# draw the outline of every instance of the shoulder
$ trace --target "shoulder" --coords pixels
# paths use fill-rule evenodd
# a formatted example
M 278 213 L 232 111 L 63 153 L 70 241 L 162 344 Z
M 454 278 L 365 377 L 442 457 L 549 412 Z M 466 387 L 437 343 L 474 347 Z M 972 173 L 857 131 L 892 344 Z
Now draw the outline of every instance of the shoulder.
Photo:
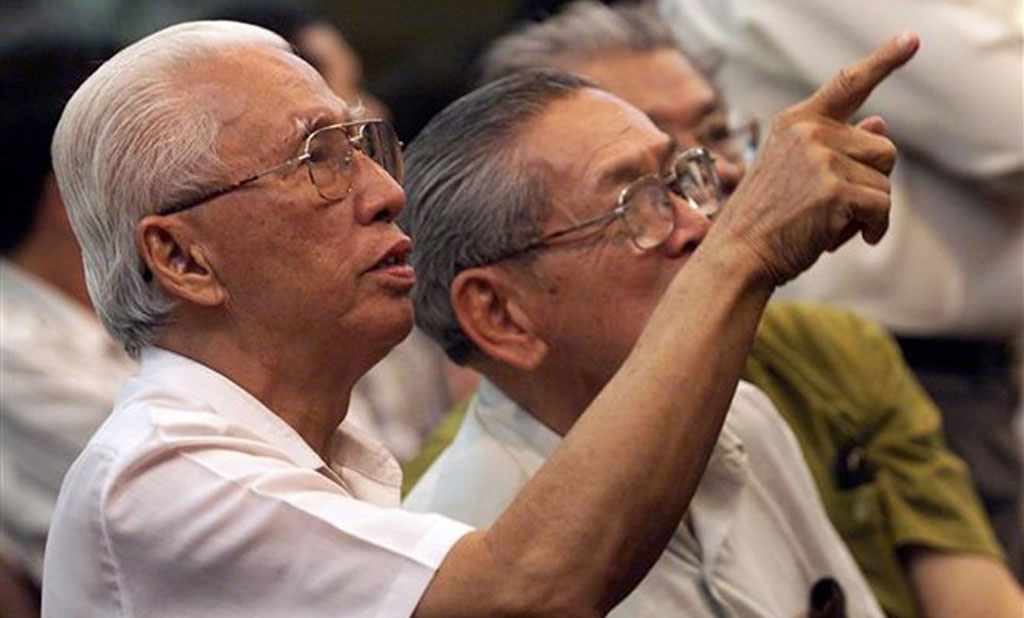
M 502 513 L 544 460 L 524 445 L 492 431 L 472 406 L 453 441 L 430 466 L 407 496 L 403 505 L 413 511 L 438 513 L 478 527 L 488 526 Z
M 758 343 L 765 346 L 777 346 L 784 345 L 810 353 L 833 355 L 839 354 L 845 357 L 849 357 L 865 349 L 885 347 L 893 344 L 891 336 L 879 324 L 844 309 L 813 304 L 790 301 L 773 301 L 768 304 L 762 318 L 757 335 Z
M 890 334 L 878 324 L 845 310 L 816 305 L 793 302 L 771 302 L 767 307 L 759 327 L 746 368 L 746 377 L 770 394 L 774 400 L 785 392 L 798 393 L 801 400 L 827 401 L 846 401 L 859 408 L 876 409 L 889 397 L 886 393 L 894 381 L 903 379 L 907 371 L 898 347 Z

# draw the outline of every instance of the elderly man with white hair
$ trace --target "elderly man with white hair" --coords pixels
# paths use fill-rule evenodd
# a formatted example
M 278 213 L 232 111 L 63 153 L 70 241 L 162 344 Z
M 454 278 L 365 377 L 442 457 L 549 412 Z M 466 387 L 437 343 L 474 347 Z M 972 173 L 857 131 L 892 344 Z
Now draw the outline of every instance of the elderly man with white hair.
M 774 288 L 856 233 L 876 242 L 886 230 L 888 193 L 831 175 L 828 162 L 850 153 L 888 169 L 895 151 L 886 138 L 849 129 L 843 122 L 881 79 L 914 55 L 917 36 L 897 36 L 780 117 L 759 161 L 733 199 L 732 205 L 672 282 L 629 359 L 522 493 L 490 528 L 479 531 L 437 515 L 409 513 L 398 508 L 399 469 L 385 449 L 342 424 L 352 383 L 409 331 L 411 323 L 409 241 L 393 223 L 404 203 L 400 146 L 385 122 L 358 117 L 283 40 L 259 28 L 221 21 L 172 26 L 125 49 L 97 70 L 69 102 L 53 141 L 54 167 L 84 253 L 89 290 L 105 326 L 141 362 L 139 374 L 125 384 L 114 410 L 68 473 L 57 505 L 44 567 L 44 616 L 568 616 L 601 616 L 625 596 L 657 558 L 686 509 L 718 434 L 761 311 Z M 617 115 L 636 130 L 649 126 L 641 113 L 616 100 Z M 528 115 L 542 109 L 528 88 L 512 104 Z M 556 98 L 607 96 L 585 88 L 548 93 Z

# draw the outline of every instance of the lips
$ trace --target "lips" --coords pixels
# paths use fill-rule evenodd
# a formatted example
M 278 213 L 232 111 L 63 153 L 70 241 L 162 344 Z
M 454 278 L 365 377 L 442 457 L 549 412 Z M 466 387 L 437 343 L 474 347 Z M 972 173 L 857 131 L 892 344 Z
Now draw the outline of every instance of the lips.
M 410 292 L 416 282 L 415 272 L 408 261 L 412 246 L 411 242 L 408 238 L 403 236 L 400 240 L 391 246 L 364 274 L 371 277 L 380 285 L 404 297 Z
M 397 267 L 402 268 L 409 268 L 408 260 L 412 246 L 411 241 L 406 236 L 397 242 L 379 259 L 365 272 L 380 270 L 393 269 Z

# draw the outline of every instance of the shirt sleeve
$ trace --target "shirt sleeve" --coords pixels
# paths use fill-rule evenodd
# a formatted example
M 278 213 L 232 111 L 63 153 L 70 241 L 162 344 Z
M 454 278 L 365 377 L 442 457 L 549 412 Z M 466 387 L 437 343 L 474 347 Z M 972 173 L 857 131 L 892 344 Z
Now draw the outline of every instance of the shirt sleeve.
M 863 357 L 879 367 L 878 375 L 880 379 L 869 384 L 875 405 L 881 412 L 877 428 L 870 442 L 868 455 L 875 467 L 879 491 L 896 547 L 920 545 L 940 550 L 980 553 L 998 558 L 1002 556 L 964 462 L 945 445 L 940 413 L 905 362 L 897 345 L 881 328 L 850 316 L 851 325 L 873 349 Z
M 135 461 L 115 472 L 100 504 L 113 572 L 126 602 L 135 604 L 136 615 L 225 617 L 259 616 L 380 618 L 410 616 L 449 549 L 471 528 L 443 517 L 378 506 L 347 496 L 339 485 L 316 470 L 299 467 L 281 457 L 267 444 L 232 437 L 226 442 L 206 438 L 175 444 L 173 438 L 163 453 L 151 449 L 144 460 Z

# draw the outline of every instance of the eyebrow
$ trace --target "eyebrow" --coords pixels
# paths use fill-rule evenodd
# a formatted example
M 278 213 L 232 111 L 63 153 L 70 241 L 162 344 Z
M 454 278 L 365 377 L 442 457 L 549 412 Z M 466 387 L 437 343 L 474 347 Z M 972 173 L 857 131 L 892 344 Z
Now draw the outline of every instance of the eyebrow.
M 697 130 L 716 114 L 724 114 L 727 110 L 722 98 L 716 91 L 715 97 L 702 106 L 693 122 L 688 125 L 686 132 L 692 132 Z M 659 127 L 671 126 L 673 121 L 656 112 L 650 112 L 644 111 L 654 124 Z
M 645 151 L 618 163 L 601 174 L 596 183 L 596 190 L 599 194 L 611 188 L 621 186 L 651 172 L 646 163 L 647 155 L 656 149 L 660 150 L 657 167 L 654 172 L 661 174 L 674 153 L 679 150 L 679 142 L 675 137 L 666 134 L 663 142 L 650 148 Z

